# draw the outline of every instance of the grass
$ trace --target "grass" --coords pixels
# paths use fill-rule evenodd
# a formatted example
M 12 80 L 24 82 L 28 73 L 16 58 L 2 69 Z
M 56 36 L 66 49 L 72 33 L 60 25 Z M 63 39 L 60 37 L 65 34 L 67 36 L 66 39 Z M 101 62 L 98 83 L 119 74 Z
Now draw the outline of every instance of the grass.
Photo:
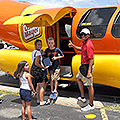
M 116 105 L 112 105 L 114 106 L 107 105 L 104 105 L 104 108 L 108 110 L 115 110 L 120 111 L 120 104 Z
M 19 93 L 7 91 L 4 90 L 0 90 L 0 95 L 2 93 L 8 95 L 6 94 L 15 95 L 19 95 Z

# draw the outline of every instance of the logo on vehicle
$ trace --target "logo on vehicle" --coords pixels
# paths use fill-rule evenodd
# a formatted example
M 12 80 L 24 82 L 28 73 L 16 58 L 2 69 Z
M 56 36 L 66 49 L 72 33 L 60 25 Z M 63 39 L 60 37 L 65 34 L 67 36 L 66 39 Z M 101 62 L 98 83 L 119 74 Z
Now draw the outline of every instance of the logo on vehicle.
M 39 37 L 41 37 L 42 33 L 42 31 L 41 27 L 28 27 L 25 25 L 20 26 L 22 27 L 22 33 L 23 41 L 26 42 L 26 43 L 31 41 Z

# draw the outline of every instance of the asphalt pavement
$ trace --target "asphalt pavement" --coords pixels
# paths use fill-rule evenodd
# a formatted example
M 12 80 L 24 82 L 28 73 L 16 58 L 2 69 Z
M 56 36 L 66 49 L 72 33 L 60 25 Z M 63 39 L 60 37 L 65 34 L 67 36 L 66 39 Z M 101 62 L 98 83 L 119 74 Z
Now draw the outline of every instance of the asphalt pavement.
M 59 91 L 58 99 L 55 101 L 50 101 L 52 102 L 48 105 L 42 106 L 37 105 L 36 102 L 36 98 L 35 96 L 32 100 L 31 109 L 32 107 L 32 117 L 37 119 L 38 120 L 85 120 L 120 120 L 120 111 L 112 110 L 108 109 L 108 110 L 105 109 L 103 105 L 110 105 L 108 106 L 119 105 L 120 107 L 120 89 L 118 89 L 106 86 L 98 85 L 94 84 L 95 92 L 94 100 L 95 108 L 95 109 L 90 111 L 84 112 L 80 110 L 80 108 L 88 104 L 89 101 L 88 92 L 87 88 L 85 86 L 85 97 L 87 98 L 87 102 L 84 104 L 76 99 L 80 95 L 77 83 L 75 82 L 72 86 L 63 88 L 64 87 L 58 87 L 58 93 Z M 0 104 L 0 120 L 20 120 L 22 119 L 21 112 L 21 101 L 19 95 L 5 95 L 4 92 L 0 94 L 0 96 L 3 100 L 3 102 L 4 103 Z M 8 76 L 0 72 L 0 90 L 4 90 L 14 92 L 19 92 L 19 84 L 17 80 L 16 80 L 10 76 Z M 47 100 L 50 92 L 50 86 L 48 86 L 46 91 L 47 93 L 44 97 L 45 100 Z M 26 116 L 27 118 L 27 114 L 26 112 Z

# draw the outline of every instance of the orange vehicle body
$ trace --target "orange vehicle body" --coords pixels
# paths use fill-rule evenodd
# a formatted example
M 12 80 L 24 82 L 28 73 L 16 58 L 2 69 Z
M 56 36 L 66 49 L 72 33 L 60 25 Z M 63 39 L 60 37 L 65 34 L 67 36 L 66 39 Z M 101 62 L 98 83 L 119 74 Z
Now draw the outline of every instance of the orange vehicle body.
M 118 37 L 119 38 L 114 37 L 112 33 L 113 26 L 114 20 L 115 22 L 116 17 L 120 10 L 120 5 L 103 7 L 89 8 L 75 8 L 68 6 L 69 7 L 53 8 L 48 8 L 46 7 L 33 5 L 29 3 L 20 2 L 11 0 L 1 0 L 0 3 L 0 39 L 13 45 L 19 48 L 19 50 L 11 50 L 5 49 L 0 51 L 0 68 L 4 71 L 8 72 L 12 75 L 19 61 L 24 60 L 22 59 L 27 60 L 30 65 L 32 64 L 31 55 L 31 54 L 34 49 L 34 42 L 36 38 L 41 39 L 42 39 L 43 43 L 43 48 L 41 49 L 45 50 L 48 47 L 47 42 L 47 38 L 53 36 L 56 41 L 56 46 L 60 48 L 61 48 L 63 44 L 59 42 L 61 41 L 71 39 L 74 44 L 79 46 L 82 45 L 82 39 L 81 39 L 76 35 L 79 22 L 82 18 L 86 12 L 92 9 L 112 7 L 116 8 L 111 17 L 106 28 L 104 37 L 99 38 L 91 38 L 92 43 L 93 41 L 94 47 L 94 53 L 95 67 L 93 75 L 94 79 L 94 83 L 106 85 L 111 86 L 118 88 L 120 88 L 120 61 L 120 38 Z M 75 77 L 78 71 L 79 71 L 79 67 L 81 63 L 81 52 L 74 49 L 73 51 L 65 50 L 63 50 L 63 53 L 67 56 L 62 60 L 61 61 L 61 69 L 65 69 L 69 66 L 70 66 L 72 72 L 70 77 L 61 76 L 61 80 L 63 80 L 76 81 Z M 59 23 L 64 21 L 64 23 L 70 24 L 71 22 L 71 36 L 69 37 L 60 36 L 60 27 Z M 32 33 L 29 31 L 34 31 L 34 35 L 32 37 Z M 52 29 L 53 34 L 51 33 L 50 28 Z M 22 32 L 26 32 L 25 36 Z M 27 35 L 28 30 L 30 34 Z M 36 34 L 35 35 L 35 30 L 37 30 Z M 69 60 L 66 58 L 70 57 L 70 59 Z M 71 63 L 68 65 L 67 62 Z
M 112 17 L 111 17 L 108 27 L 107 27 L 105 36 L 102 38 L 96 39 L 92 39 L 92 41 L 94 45 L 95 50 L 94 53 L 97 54 L 119 54 L 120 52 L 120 45 L 119 47 L 120 43 L 120 39 L 117 39 L 113 37 L 111 33 L 113 24 L 117 14 L 118 13 L 120 9 L 120 5 L 116 5 L 117 9 Z M 79 11 L 81 11 L 81 7 L 80 10 L 78 7 L 77 11 L 79 15 L 76 15 L 73 22 L 73 29 L 72 36 L 74 36 L 74 37 L 73 41 L 77 44 L 75 45 L 79 45 L 80 43 L 80 39 L 78 39 L 78 37 L 76 35 L 76 31 L 77 27 L 76 24 L 78 24 L 79 20 L 82 16 L 80 16 Z M 83 13 L 85 13 L 85 11 L 83 8 Z M 80 52 L 76 50 L 77 54 L 78 53 Z M 103 7 L 98 7 L 101 8 L 105 8 Z M 111 7 L 113 7 L 112 5 Z

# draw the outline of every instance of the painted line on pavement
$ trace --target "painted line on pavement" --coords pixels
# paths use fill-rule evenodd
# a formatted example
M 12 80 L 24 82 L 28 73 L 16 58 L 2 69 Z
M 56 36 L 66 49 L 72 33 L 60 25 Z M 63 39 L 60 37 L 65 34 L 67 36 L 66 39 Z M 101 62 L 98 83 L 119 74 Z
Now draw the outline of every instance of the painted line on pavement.
M 106 112 L 104 108 L 101 108 L 100 110 L 102 118 L 102 120 L 108 120 L 108 118 L 106 114 Z

